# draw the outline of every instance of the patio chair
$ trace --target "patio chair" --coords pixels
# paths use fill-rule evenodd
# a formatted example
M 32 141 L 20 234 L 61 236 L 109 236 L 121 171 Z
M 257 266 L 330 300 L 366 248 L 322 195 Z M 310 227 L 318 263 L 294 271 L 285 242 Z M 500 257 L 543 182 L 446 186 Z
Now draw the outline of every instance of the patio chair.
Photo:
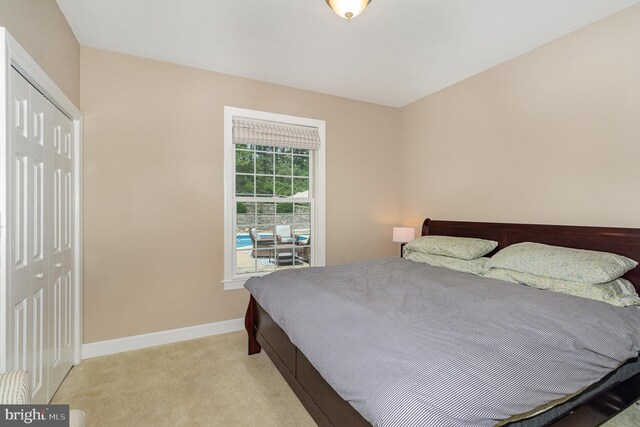
M 292 230 L 290 225 L 276 225 L 274 229 L 274 234 L 276 237 L 277 244 L 293 244 L 295 240 L 293 235 Z
M 274 237 L 261 237 L 258 232 L 255 228 L 251 228 L 249 233 L 252 241 L 252 244 L 254 249 L 251 254 L 252 258 L 263 257 L 272 257 L 273 253 Z M 257 251 L 259 249 L 270 249 L 267 251 L 261 250 Z

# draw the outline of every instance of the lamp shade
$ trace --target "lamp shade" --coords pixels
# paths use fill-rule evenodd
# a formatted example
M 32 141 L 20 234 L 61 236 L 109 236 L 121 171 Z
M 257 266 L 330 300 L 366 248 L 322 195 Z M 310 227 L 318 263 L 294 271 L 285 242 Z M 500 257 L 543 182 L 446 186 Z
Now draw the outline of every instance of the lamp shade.
M 407 243 L 415 238 L 415 229 L 408 227 L 393 227 L 393 242 L 402 243 Z
M 326 3 L 333 9 L 335 13 L 344 18 L 348 20 L 354 18 L 360 14 L 367 6 L 370 2 L 370 0 L 326 0 Z

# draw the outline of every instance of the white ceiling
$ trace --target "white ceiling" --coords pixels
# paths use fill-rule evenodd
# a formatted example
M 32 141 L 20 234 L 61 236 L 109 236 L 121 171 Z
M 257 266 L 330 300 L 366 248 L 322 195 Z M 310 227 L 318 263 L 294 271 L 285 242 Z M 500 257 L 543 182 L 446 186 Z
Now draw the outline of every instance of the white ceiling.
M 180 64 L 293 87 L 396 107 L 405 105 L 564 35 L 640 1 L 636 0 L 373 0 L 364 13 L 349 23 L 335 15 L 322 0 L 56 0 L 82 45 Z

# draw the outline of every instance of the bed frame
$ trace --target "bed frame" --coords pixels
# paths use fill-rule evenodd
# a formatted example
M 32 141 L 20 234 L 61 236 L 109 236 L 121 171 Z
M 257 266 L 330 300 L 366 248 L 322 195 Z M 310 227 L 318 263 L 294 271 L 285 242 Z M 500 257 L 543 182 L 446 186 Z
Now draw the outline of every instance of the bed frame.
M 245 319 L 245 327 L 248 333 L 248 355 L 259 353 L 262 347 L 316 423 L 320 426 L 353 427 L 370 425 L 351 405 L 340 397 L 322 377 L 305 356 L 290 340 L 286 334 L 251 296 Z M 640 229 L 546 225 L 444 221 L 427 220 L 423 222 L 422 235 L 440 235 L 482 238 L 499 242 L 499 246 L 489 256 L 501 249 L 512 244 L 529 241 L 561 246 L 610 252 L 620 254 L 640 261 Z M 608 376 L 565 404 L 569 408 L 545 424 L 557 427 L 574 426 L 586 427 L 598 425 L 622 411 L 640 398 L 640 373 L 629 378 L 611 384 L 576 405 L 571 404 L 604 383 Z M 633 283 L 640 294 L 640 266 L 623 276 Z M 637 362 L 637 358 L 626 364 Z

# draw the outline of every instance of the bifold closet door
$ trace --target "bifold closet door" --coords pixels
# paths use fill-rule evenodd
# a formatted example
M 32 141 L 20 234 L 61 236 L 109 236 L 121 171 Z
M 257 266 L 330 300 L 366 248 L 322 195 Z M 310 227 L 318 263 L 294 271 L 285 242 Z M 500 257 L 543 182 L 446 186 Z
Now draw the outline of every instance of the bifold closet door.
M 33 403 L 47 403 L 72 365 L 73 288 L 72 283 L 73 259 L 72 250 L 73 210 L 71 133 L 72 122 L 16 71 L 12 69 L 11 82 L 11 149 L 9 155 L 9 185 L 11 209 L 9 213 L 10 245 L 10 273 L 9 296 L 11 309 L 9 345 L 13 368 L 30 372 Z

